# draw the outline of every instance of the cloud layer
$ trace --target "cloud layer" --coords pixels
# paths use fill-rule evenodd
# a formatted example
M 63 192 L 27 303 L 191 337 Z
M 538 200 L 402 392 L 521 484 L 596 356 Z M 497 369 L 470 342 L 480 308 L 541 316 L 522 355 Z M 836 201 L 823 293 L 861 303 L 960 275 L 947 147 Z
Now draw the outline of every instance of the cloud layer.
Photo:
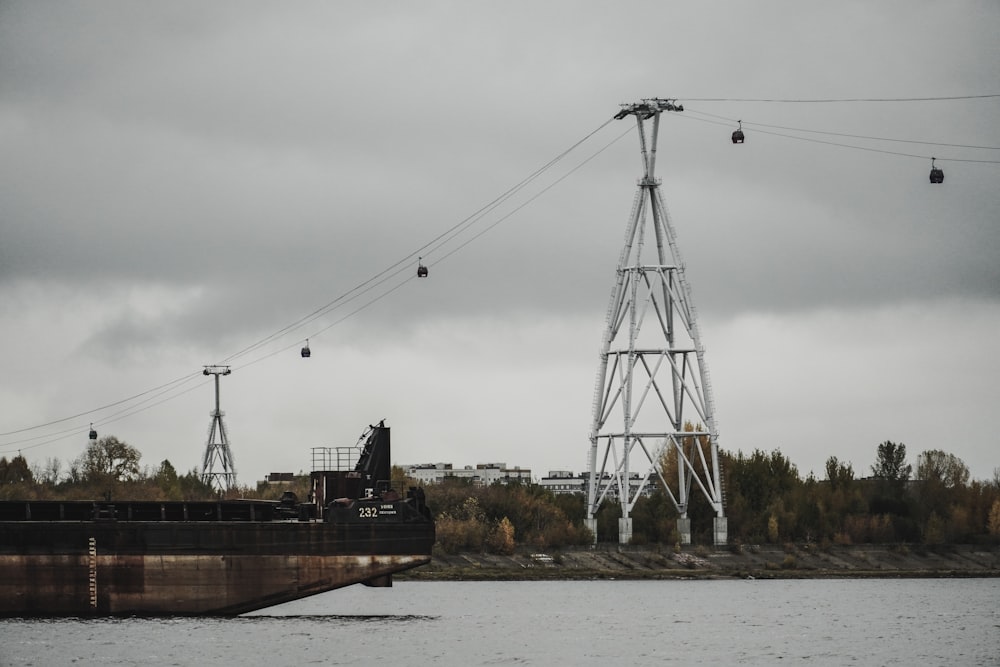
M 678 97 L 687 111 L 663 118 L 657 169 L 687 263 L 714 380 L 724 448 L 780 448 L 807 473 L 833 454 L 867 473 L 879 441 L 905 441 L 912 455 L 936 447 L 959 455 L 981 479 L 997 468 L 997 356 L 991 344 L 1000 323 L 1000 167 L 993 147 L 1000 146 L 997 98 L 927 102 L 774 103 L 733 100 L 943 97 L 1000 93 L 1000 10 L 994 2 L 841 4 L 818 7 L 778 1 L 705 8 L 699 3 L 640 3 L 626 9 L 600 3 L 387 3 L 370 5 L 239 3 L 5 3 L 0 12 L 0 350 L 1 452 L 70 459 L 80 453 L 90 421 L 141 449 L 148 465 L 168 457 L 181 470 L 200 464 L 213 398 L 206 384 L 165 402 L 153 397 L 139 413 L 89 412 L 231 358 L 235 372 L 223 381 L 223 398 L 241 480 L 247 484 L 273 470 L 305 469 L 310 446 L 351 444 L 364 426 L 384 417 L 395 428 L 397 461 L 505 462 L 535 469 L 584 469 L 603 318 L 641 163 L 631 119 L 603 125 L 623 103 L 651 96 Z M 496 209 L 476 213 L 597 128 L 597 133 Z M 315 318 L 245 355 L 231 356 L 313 313 Z M 430 279 L 406 282 L 419 254 L 431 267 Z M 947 172 L 944 185 L 927 183 L 931 155 Z M 469 230 L 438 248 L 434 241 L 468 218 Z M 727 137 L 742 118 L 748 142 L 734 147 Z M 315 355 L 307 362 L 296 351 L 308 336 Z

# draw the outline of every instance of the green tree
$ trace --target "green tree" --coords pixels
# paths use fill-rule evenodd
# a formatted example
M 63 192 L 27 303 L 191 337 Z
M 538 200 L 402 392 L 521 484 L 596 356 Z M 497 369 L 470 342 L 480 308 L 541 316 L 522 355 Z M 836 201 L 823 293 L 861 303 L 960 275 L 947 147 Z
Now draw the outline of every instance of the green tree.
M 4 457 L 0 458 L 0 484 L 6 485 L 21 484 L 34 484 L 34 476 L 26 460 L 20 453 L 9 461 Z
M 153 473 L 149 481 L 153 485 L 158 489 L 163 499 L 168 500 L 179 500 L 183 497 L 180 485 L 179 477 L 174 466 L 166 458 Z
M 912 466 L 906 462 L 906 448 L 904 444 L 886 441 L 878 445 L 876 458 L 876 462 L 872 467 L 872 473 L 875 480 L 874 495 L 871 502 L 871 512 L 878 514 L 886 513 L 902 516 L 909 516 L 909 505 L 906 498 L 906 486 L 912 472 Z
M 943 536 L 935 535 L 936 542 L 963 539 L 971 529 L 967 489 L 970 473 L 965 463 L 955 455 L 939 450 L 926 450 L 918 456 L 916 476 L 917 480 L 919 516 L 925 521 L 925 530 L 930 531 L 931 517 L 937 517 L 937 522 L 934 527 L 943 532 Z
M 836 456 L 832 456 L 827 459 L 825 466 L 826 476 L 832 490 L 844 489 L 845 490 L 850 488 L 854 480 L 854 473 L 853 468 L 850 463 L 841 463 Z
M 35 478 L 25 458 L 19 454 L 8 461 L 5 457 L 0 457 L 0 499 L 27 498 L 31 493 L 35 484 Z
M 137 480 L 140 476 L 140 470 L 139 463 L 141 455 L 138 450 L 124 442 L 120 441 L 114 436 L 108 436 L 95 441 L 90 442 L 86 450 L 81 456 L 78 462 L 83 481 L 91 483 L 122 482 Z
M 758 449 L 748 456 L 739 451 L 735 457 L 725 456 L 725 469 L 727 489 L 727 510 L 730 526 L 735 536 L 757 542 L 766 540 L 769 534 L 769 519 L 773 516 L 780 526 L 796 526 L 798 522 L 791 504 L 792 497 L 802 484 L 796 466 L 777 449 L 768 454 Z
M 881 480 L 892 486 L 900 489 L 904 487 L 912 472 L 912 466 L 906 463 L 906 446 L 902 443 L 897 444 L 890 441 L 886 441 L 878 445 L 876 462 L 872 467 L 873 478 Z

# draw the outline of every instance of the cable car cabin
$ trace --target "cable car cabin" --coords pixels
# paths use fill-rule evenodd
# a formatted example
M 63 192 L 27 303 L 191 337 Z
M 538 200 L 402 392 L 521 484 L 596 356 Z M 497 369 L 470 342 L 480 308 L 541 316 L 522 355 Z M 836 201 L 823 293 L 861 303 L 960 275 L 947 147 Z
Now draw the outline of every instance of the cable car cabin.
M 931 170 L 929 175 L 929 179 L 931 184 L 942 183 L 944 179 L 943 170 L 935 166 L 934 162 L 936 158 L 932 158 L 932 165 Z
M 417 277 L 422 278 L 428 277 L 428 268 L 421 263 L 420 259 L 422 258 L 418 258 L 418 262 Z
M 737 130 L 732 133 L 732 143 L 735 144 L 740 143 L 741 145 L 745 141 L 744 134 L 741 128 L 741 121 L 739 121 L 739 126 Z
M 89 433 L 89 440 L 94 441 L 96 441 L 98 436 L 97 432 L 92 427 Z
M 305 358 L 309 358 L 311 355 L 311 351 L 308 344 L 307 340 L 306 343 L 301 349 L 301 357 Z

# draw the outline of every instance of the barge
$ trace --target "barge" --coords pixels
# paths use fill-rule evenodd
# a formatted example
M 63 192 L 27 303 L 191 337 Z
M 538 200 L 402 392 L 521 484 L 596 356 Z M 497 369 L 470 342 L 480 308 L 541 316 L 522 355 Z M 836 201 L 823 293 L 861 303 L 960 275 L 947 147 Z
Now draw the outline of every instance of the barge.
M 391 586 L 392 574 L 428 563 L 435 538 L 434 524 L 421 488 L 409 488 L 405 496 L 390 485 L 390 434 L 384 422 L 369 428 L 353 470 L 313 470 L 309 502 L 300 502 L 290 491 L 279 501 L 150 502 L 146 501 L 0 501 L 0 616 L 236 615 L 357 583 L 375 586 Z

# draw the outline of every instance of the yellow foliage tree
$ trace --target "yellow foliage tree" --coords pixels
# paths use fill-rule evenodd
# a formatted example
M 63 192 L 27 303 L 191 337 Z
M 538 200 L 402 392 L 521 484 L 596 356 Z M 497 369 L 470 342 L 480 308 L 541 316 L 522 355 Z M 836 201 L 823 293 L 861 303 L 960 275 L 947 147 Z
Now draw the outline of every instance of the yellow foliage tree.
M 771 514 L 768 519 L 767 529 L 769 542 L 774 543 L 778 542 L 780 535 L 778 518 L 773 514 Z
M 505 515 L 493 528 L 487 542 L 490 549 L 493 553 L 504 555 L 509 555 L 513 553 L 515 549 L 515 530 L 513 524 Z
M 987 527 L 990 535 L 996 538 L 1000 538 L 1000 499 L 996 499 L 992 505 L 989 514 Z

